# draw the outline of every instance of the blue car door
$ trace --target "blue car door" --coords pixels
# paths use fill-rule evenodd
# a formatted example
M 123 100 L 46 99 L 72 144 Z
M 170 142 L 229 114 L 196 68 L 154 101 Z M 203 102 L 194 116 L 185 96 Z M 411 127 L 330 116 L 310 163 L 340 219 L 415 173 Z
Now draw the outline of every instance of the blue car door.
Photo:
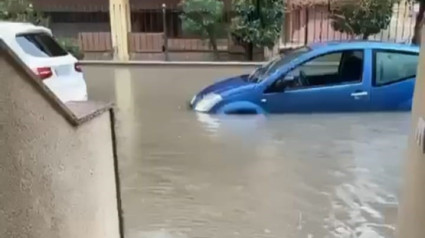
M 290 71 L 279 78 L 272 84 L 266 88 L 261 98 L 261 103 L 264 109 L 268 112 L 334 112 L 367 110 L 369 99 L 369 80 L 363 79 L 370 76 L 362 71 L 370 61 L 364 60 L 365 56 L 364 50 L 349 50 L 345 51 L 332 52 L 314 57 L 300 64 Z M 285 86 L 283 90 L 275 85 L 282 80 L 285 80 Z M 288 76 L 292 81 L 287 81 Z
M 373 55 L 373 86 L 372 84 L 370 99 L 373 110 L 381 111 L 392 110 L 390 111 L 399 110 L 410 110 L 412 105 L 412 100 L 414 88 L 414 82 L 419 58 L 418 53 L 407 52 L 403 51 L 385 50 L 374 50 Z

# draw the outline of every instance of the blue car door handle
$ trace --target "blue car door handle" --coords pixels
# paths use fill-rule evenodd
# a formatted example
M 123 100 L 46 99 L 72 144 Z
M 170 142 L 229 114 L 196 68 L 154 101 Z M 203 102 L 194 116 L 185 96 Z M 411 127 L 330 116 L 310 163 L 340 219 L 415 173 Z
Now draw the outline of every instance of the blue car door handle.
M 364 91 L 355 91 L 357 92 L 353 92 L 351 95 L 351 96 L 356 98 L 366 96 L 368 95 L 368 92 Z

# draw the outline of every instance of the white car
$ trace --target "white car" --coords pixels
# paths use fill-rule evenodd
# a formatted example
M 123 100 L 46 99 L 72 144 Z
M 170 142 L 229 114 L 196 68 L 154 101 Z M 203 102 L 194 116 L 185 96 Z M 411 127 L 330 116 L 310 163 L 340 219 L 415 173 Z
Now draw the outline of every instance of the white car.
M 87 90 L 86 83 L 84 79 L 82 69 L 77 59 L 61 47 L 54 39 L 52 33 L 49 29 L 28 23 L 0 22 L 0 37 L 19 57 L 48 87 L 62 102 L 75 101 L 83 101 L 87 100 Z

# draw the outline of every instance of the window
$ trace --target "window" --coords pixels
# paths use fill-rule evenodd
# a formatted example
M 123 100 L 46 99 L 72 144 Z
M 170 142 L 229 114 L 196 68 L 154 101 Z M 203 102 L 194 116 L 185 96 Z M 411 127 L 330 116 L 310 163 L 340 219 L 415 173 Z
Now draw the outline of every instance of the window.
M 301 47 L 293 50 L 289 51 L 284 54 L 274 58 L 263 66 L 257 69 L 251 73 L 248 80 L 251 82 L 259 82 L 265 79 L 272 74 L 281 67 L 286 64 L 290 62 L 303 54 L 308 52 L 312 50 L 308 47 Z
M 415 77 L 417 68 L 418 60 L 418 54 L 403 52 L 380 51 L 376 51 L 374 58 L 375 61 L 374 66 L 374 86 L 380 86 L 390 84 L 396 82 Z
M 291 71 L 287 75 L 295 79 L 291 85 L 288 85 L 289 88 L 312 87 L 330 85 L 334 85 L 352 82 L 361 82 L 363 71 L 363 51 L 359 50 L 347 51 L 330 53 L 315 58 L 302 64 Z
M 307 53 L 308 52 L 312 50 L 308 47 L 301 47 L 285 53 L 277 57 L 268 64 L 266 68 L 265 75 L 266 77 L 271 74 L 284 65 L 290 62 L 303 54 Z
M 16 39 L 18 43 L 25 53 L 37 57 L 53 57 L 64 56 L 68 54 L 49 34 L 45 33 L 32 33 L 28 34 L 17 35 Z

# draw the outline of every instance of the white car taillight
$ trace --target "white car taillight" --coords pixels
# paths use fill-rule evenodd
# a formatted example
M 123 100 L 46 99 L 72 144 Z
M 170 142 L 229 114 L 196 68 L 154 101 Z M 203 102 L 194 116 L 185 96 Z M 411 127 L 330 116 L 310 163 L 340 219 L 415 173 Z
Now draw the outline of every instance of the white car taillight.
M 36 75 L 42 80 L 44 80 L 50 78 L 53 74 L 52 69 L 49 67 L 38 67 L 40 68 L 36 68 L 35 71 Z
M 76 62 L 78 63 L 75 63 L 74 68 L 76 72 L 80 72 L 81 73 L 82 72 L 82 68 L 80 63 Z

